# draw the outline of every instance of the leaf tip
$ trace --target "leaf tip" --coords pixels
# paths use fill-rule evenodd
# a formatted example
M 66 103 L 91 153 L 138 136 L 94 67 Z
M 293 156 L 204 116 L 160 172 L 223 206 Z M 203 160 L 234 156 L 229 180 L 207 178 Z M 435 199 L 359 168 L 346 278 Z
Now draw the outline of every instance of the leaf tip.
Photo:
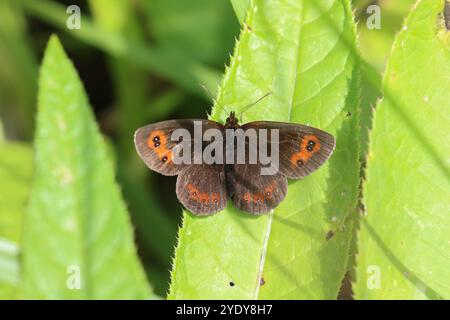
M 48 44 L 47 42 L 46 52 L 50 51 L 59 50 L 63 50 L 63 47 L 59 38 L 56 34 L 52 34 L 49 39 Z

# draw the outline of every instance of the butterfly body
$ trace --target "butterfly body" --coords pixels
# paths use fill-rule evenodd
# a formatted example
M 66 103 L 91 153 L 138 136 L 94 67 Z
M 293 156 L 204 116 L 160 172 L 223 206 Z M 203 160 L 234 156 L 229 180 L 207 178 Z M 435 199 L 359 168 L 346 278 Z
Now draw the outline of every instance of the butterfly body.
M 234 113 L 231 112 L 224 125 L 214 121 L 189 119 L 164 121 L 145 126 L 137 130 L 135 136 L 135 144 L 138 153 L 149 168 L 164 175 L 178 175 L 176 186 L 177 197 L 186 208 L 197 215 L 210 215 L 226 208 L 228 197 L 236 207 L 252 214 L 260 215 L 273 210 L 287 195 L 287 178 L 296 179 L 303 178 L 315 170 L 327 160 L 334 150 L 335 142 L 333 136 L 321 130 L 304 125 L 280 122 L 260 121 L 240 125 Z M 218 144 L 215 153 L 229 154 L 230 150 L 234 151 L 229 161 L 208 163 L 196 161 L 194 152 L 184 159 L 191 160 L 181 163 L 177 162 L 174 153 L 184 154 L 185 150 L 179 151 L 182 146 L 189 146 L 188 150 L 206 151 L 211 141 L 202 141 L 200 146 L 195 144 L 203 137 L 196 137 L 199 126 L 205 134 L 208 130 L 222 134 L 223 139 L 213 139 Z M 271 157 L 276 154 L 276 169 L 264 174 L 267 163 L 249 161 L 253 153 L 261 157 L 262 144 L 269 144 Z M 255 132 L 257 141 L 245 136 L 245 152 L 244 157 L 247 162 L 241 163 L 238 159 L 240 150 L 236 145 L 235 137 L 231 138 L 227 135 L 230 131 Z M 180 128 L 185 133 L 194 134 L 194 138 L 178 138 L 177 132 Z
M 238 129 L 239 127 L 239 123 L 237 118 L 236 117 L 234 112 L 231 112 L 229 117 L 226 120 L 224 127 L 227 129 Z

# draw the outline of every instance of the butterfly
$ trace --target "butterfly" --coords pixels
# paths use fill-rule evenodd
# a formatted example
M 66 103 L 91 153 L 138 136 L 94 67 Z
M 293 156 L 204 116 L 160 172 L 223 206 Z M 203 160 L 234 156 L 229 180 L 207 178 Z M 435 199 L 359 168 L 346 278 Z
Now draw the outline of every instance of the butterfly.
M 237 208 L 252 214 L 259 215 L 269 212 L 279 205 L 286 195 L 288 183 L 287 179 L 300 179 L 308 175 L 320 167 L 331 155 L 335 147 L 335 140 L 332 135 L 321 130 L 301 124 L 266 121 L 251 122 L 241 125 L 232 111 L 224 124 L 209 120 L 190 119 L 170 120 L 155 123 L 139 128 L 135 133 L 134 141 L 137 152 L 144 162 L 150 169 L 167 176 L 173 176 L 177 175 L 176 192 L 177 197 L 184 207 L 196 215 L 210 215 L 222 210 L 226 207 L 229 197 Z M 244 131 L 251 129 L 258 133 L 264 131 L 278 132 L 277 149 L 279 154 L 278 169 L 274 174 L 266 175 L 260 174 L 263 164 L 257 163 L 185 163 L 174 160 L 174 152 L 182 143 L 194 145 L 195 139 L 173 139 L 172 135 L 178 129 L 183 129 L 192 134 L 195 133 L 195 123 L 200 124 L 203 132 L 209 129 L 213 129 L 224 134 L 227 129 L 235 130 L 240 129 Z M 271 135 L 265 139 L 258 135 L 258 141 L 245 140 L 247 156 L 251 150 L 258 150 L 261 144 L 268 141 Z M 205 150 L 207 144 L 202 142 L 201 149 Z M 226 144 L 225 138 L 222 142 L 224 149 Z

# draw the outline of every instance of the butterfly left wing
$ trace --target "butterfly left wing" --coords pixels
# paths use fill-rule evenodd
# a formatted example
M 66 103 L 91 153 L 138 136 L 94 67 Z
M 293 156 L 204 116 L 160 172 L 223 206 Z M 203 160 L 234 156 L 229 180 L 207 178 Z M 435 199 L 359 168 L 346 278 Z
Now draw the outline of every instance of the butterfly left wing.
M 241 127 L 244 129 L 253 128 L 257 130 L 262 129 L 268 129 L 267 140 L 270 145 L 271 139 L 271 129 L 279 129 L 279 142 L 278 146 L 279 156 L 279 172 L 288 178 L 295 179 L 303 178 L 319 168 L 331 155 L 335 147 L 335 140 L 332 135 L 319 129 L 304 125 L 299 124 L 265 121 L 249 122 Z M 258 141 L 259 144 L 265 141 Z

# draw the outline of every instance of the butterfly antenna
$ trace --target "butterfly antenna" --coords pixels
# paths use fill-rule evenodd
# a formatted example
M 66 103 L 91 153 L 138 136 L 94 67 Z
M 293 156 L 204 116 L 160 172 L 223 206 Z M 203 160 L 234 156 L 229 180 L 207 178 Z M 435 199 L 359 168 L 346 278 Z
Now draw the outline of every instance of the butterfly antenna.
M 244 112 L 258 103 L 265 98 L 272 94 L 272 92 L 268 92 L 256 100 L 256 101 L 249 104 L 245 106 L 244 107 L 239 113 L 237 116 L 238 117 L 242 115 L 243 113 Z
M 217 104 L 219 107 L 227 112 L 227 114 L 230 114 L 230 112 L 222 105 L 216 100 L 211 92 L 207 87 L 202 84 L 199 85 L 202 87 L 202 88 L 209 96 L 213 102 L 213 103 L 217 103 Z

